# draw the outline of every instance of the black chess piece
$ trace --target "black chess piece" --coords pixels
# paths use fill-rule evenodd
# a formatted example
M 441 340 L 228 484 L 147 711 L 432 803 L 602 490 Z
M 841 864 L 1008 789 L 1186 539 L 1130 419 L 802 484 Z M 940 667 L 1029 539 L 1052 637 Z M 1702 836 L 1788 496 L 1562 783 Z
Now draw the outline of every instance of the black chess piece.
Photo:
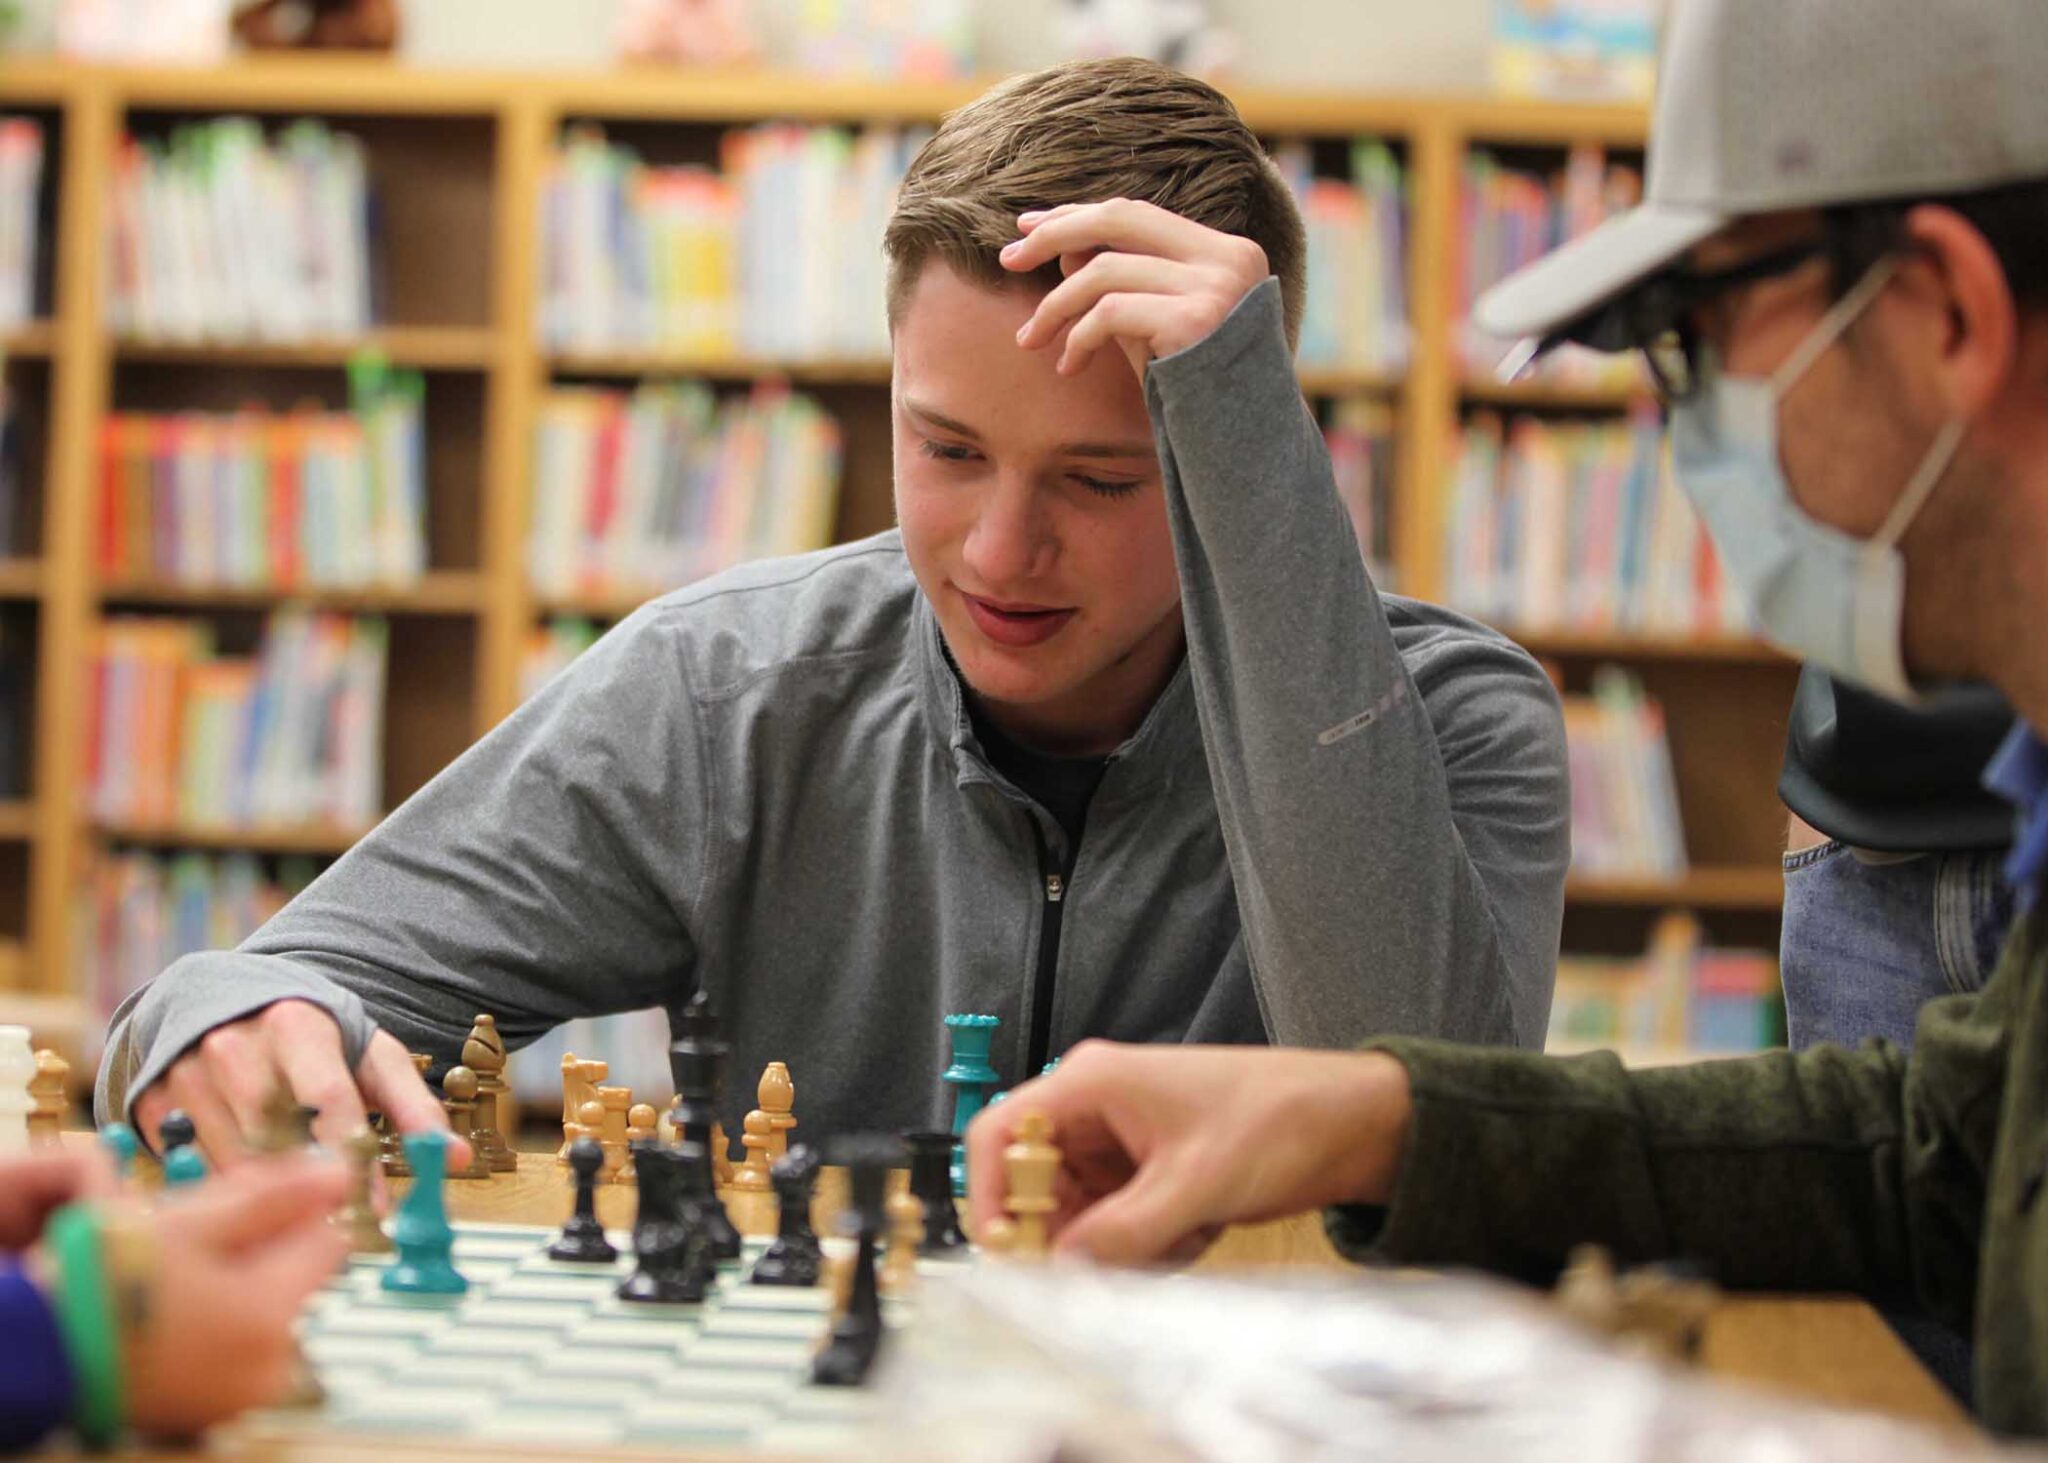
M 858 1245 L 847 1305 L 835 1322 L 828 1342 L 813 1360 L 812 1381 L 818 1385 L 859 1386 L 865 1381 L 880 1350 L 884 1334 L 876 1270 L 876 1252 L 886 1224 L 885 1197 L 888 1172 L 901 1161 L 901 1147 L 895 1140 L 873 1134 L 844 1138 L 834 1146 L 833 1157 L 849 1171 L 851 1207 L 847 1218 L 855 1228 Z
M 175 1148 L 192 1144 L 196 1141 L 196 1125 L 183 1109 L 171 1109 L 158 1124 L 159 1156 L 166 1156 Z
M 677 1096 L 671 1114 L 680 1142 L 697 1147 L 705 1167 L 705 1186 L 716 1189 L 711 1154 L 712 1131 L 718 1120 L 717 1088 L 728 1046 L 717 1035 L 716 1018 L 709 1005 L 708 994 L 701 990 L 688 1004 L 676 1023 L 681 1034 L 670 1046 L 670 1065 Z M 737 1261 L 742 1253 L 741 1237 L 720 1203 L 706 1207 L 703 1220 L 717 1261 Z
M 800 1287 L 816 1286 L 822 1270 L 822 1248 L 810 1221 L 811 1203 L 821 1163 L 814 1149 L 797 1144 L 771 1168 L 771 1182 L 779 1204 L 778 1235 L 753 1268 L 752 1283 Z M 951 1138 L 947 1135 L 947 1153 L 949 1157 Z
M 684 1224 L 703 1239 L 692 1262 L 699 1272 L 697 1278 L 707 1289 L 716 1283 L 718 1266 L 711 1229 L 714 1220 L 727 1218 L 723 1203 L 716 1192 L 707 1152 L 690 1143 L 678 1143 L 666 1151 L 679 1156 L 683 1164 L 677 1202 L 679 1216 Z
M 686 1169 L 694 1160 L 692 1154 L 648 1144 L 635 1153 L 639 1202 L 633 1234 L 636 1268 L 616 1293 L 623 1302 L 685 1304 L 702 1303 L 709 1288 L 705 1276 L 714 1268 L 706 1262 L 704 1231 L 686 1219 L 683 1203 Z
M 959 1223 L 957 1204 L 951 1187 L 950 1167 L 955 1138 L 950 1132 L 920 1131 L 903 1135 L 911 1153 L 910 1190 L 924 1205 L 925 1231 L 919 1253 L 926 1256 L 944 1256 L 967 1248 L 968 1240 Z
M 546 1251 L 552 1260 L 578 1263 L 609 1263 L 617 1260 L 617 1250 L 609 1242 L 595 1213 L 595 1194 L 597 1178 L 604 1161 L 602 1146 L 598 1141 L 586 1137 L 577 1139 L 570 1147 L 568 1162 L 574 1176 L 575 1192 L 575 1209 L 558 1238 Z M 647 1145 L 635 1145 L 636 1165 L 639 1151 Z

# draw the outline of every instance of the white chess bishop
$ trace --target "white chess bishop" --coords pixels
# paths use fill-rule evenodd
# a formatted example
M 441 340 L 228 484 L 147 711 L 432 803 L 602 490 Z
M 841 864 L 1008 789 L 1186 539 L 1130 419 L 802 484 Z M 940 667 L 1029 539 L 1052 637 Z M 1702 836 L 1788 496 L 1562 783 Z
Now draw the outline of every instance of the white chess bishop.
M 0 1026 L 0 1153 L 25 1151 L 28 1147 L 28 1116 L 33 1106 L 29 1086 L 37 1071 L 29 1030 L 23 1026 Z

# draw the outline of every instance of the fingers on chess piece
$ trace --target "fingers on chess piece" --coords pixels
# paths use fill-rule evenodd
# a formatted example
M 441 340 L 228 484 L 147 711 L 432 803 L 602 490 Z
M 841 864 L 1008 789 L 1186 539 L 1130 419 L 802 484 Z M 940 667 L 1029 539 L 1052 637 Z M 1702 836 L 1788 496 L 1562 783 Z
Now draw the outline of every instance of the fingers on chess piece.
M 822 1247 L 811 1221 L 811 1209 L 821 1162 L 813 1150 L 798 1144 L 772 1166 L 771 1180 L 778 1203 L 778 1235 L 756 1263 L 751 1278 L 754 1284 L 806 1287 L 818 1284 L 823 1262 Z
M 951 1187 L 950 1168 L 954 1137 L 947 1131 L 918 1131 L 903 1135 L 911 1153 L 910 1190 L 924 1205 L 924 1231 L 920 1249 L 927 1258 L 953 1255 L 969 1244 L 960 1224 L 957 1204 Z
M 452 1131 L 468 1140 L 472 1159 L 466 1168 L 448 1174 L 450 1178 L 458 1180 L 488 1180 L 492 1174 L 478 1141 L 475 1127 L 477 1098 L 479 1086 L 476 1074 L 467 1066 L 457 1065 L 448 1070 L 443 1079 L 444 1106 Z
M 389 1253 L 392 1247 L 375 1206 L 372 1176 L 380 1150 L 380 1139 L 367 1125 L 348 1135 L 340 1148 L 349 1173 L 349 1184 L 346 1202 L 330 1221 L 348 1235 L 352 1252 L 362 1254 Z
M 508 1058 L 507 1047 L 492 1015 L 478 1014 L 462 1049 L 462 1063 L 476 1073 L 479 1089 L 472 1142 L 480 1157 L 493 1173 L 516 1172 L 517 1158 L 504 1136 L 507 1128 L 517 1120 L 510 1112 L 510 1088 L 505 1076 Z
M 575 1195 L 573 1211 L 560 1235 L 547 1251 L 550 1259 L 574 1263 L 611 1263 L 617 1259 L 617 1250 L 608 1240 L 596 1215 L 595 1192 L 605 1160 L 601 1143 L 586 1137 L 571 1142 L 568 1164 L 573 1176 Z
M 31 1147 L 58 1143 L 63 1119 L 69 1108 L 70 1064 L 53 1050 L 40 1049 L 34 1052 L 35 1072 L 29 1084 L 31 1109 L 27 1116 L 27 1138 Z

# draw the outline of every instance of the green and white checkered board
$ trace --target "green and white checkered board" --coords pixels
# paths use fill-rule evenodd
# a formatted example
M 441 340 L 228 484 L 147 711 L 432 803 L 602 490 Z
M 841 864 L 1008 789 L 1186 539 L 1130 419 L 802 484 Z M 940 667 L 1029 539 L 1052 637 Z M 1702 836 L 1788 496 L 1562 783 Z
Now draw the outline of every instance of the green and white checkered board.
M 378 1283 L 389 1257 L 359 1257 L 310 1304 L 300 1330 L 304 1350 L 328 1395 L 323 1407 L 265 1419 L 283 1430 L 488 1444 L 545 1450 L 615 1446 L 774 1453 L 845 1452 L 859 1443 L 878 1409 L 867 1390 L 811 1386 L 809 1364 L 831 1325 L 830 1291 L 753 1285 L 746 1277 L 769 1241 L 748 1238 L 741 1261 L 723 1268 L 717 1288 L 702 1306 L 663 1306 L 622 1303 L 613 1292 L 633 1267 L 626 1235 L 612 1235 L 622 1257 L 613 1266 L 569 1265 L 545 1257 L 556 1231 L 529 1226 L 459 1225 L 454 1260 L 471 1285 L 466 1296 L 446 1299 L 390 1295 Z

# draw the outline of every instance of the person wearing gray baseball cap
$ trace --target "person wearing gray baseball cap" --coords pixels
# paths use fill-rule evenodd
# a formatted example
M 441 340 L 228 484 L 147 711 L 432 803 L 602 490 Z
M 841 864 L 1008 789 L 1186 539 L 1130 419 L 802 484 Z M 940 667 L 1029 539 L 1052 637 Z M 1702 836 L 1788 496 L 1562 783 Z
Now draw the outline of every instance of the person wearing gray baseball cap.
M 1910 1053 L 1890 1041 L 1630 1072 L 1611 1053 L 1558 1059 L 1399 1037 L 1354 1053 L 1084 1045 L 976 1121 L 968 1136 L 975 1218 L 1000 1212 L 1004 1147 L 1021 1113 L 1043 1112 L 1062 1135 L 1057 1247 L 1119 1261 L 1178 1255 L 1222 1224 L 1325 1206 L 1332 1238 L 1359 1260 L 1465 1265 L 1547 1279 L 1577 1243 L 1603 1243 L 1624 1263 L 1683 1256 L 1732 1287 L 1842 1291 L 1916 1304 L 1976 1336 L 1975 1403 L 1993 1429 L 2048 1435 L 2048 911 L 2048 639 L 2048 204 L 2048 5 L 2019 0 L 1677 0 L 1667 34 L 1645 205 L 1507 282 L 1480 306 L 1492 333 L 1644 352 L 1670 412 L 1675 468 L 1767 633 L 1830 674 L 1903 704 L 1937 681 L 1987 681 L 2020 716 L 1985 775 L 2017 814 L 2005 878 L 2021 913 L 1988 985 L 1926 1005 Z

